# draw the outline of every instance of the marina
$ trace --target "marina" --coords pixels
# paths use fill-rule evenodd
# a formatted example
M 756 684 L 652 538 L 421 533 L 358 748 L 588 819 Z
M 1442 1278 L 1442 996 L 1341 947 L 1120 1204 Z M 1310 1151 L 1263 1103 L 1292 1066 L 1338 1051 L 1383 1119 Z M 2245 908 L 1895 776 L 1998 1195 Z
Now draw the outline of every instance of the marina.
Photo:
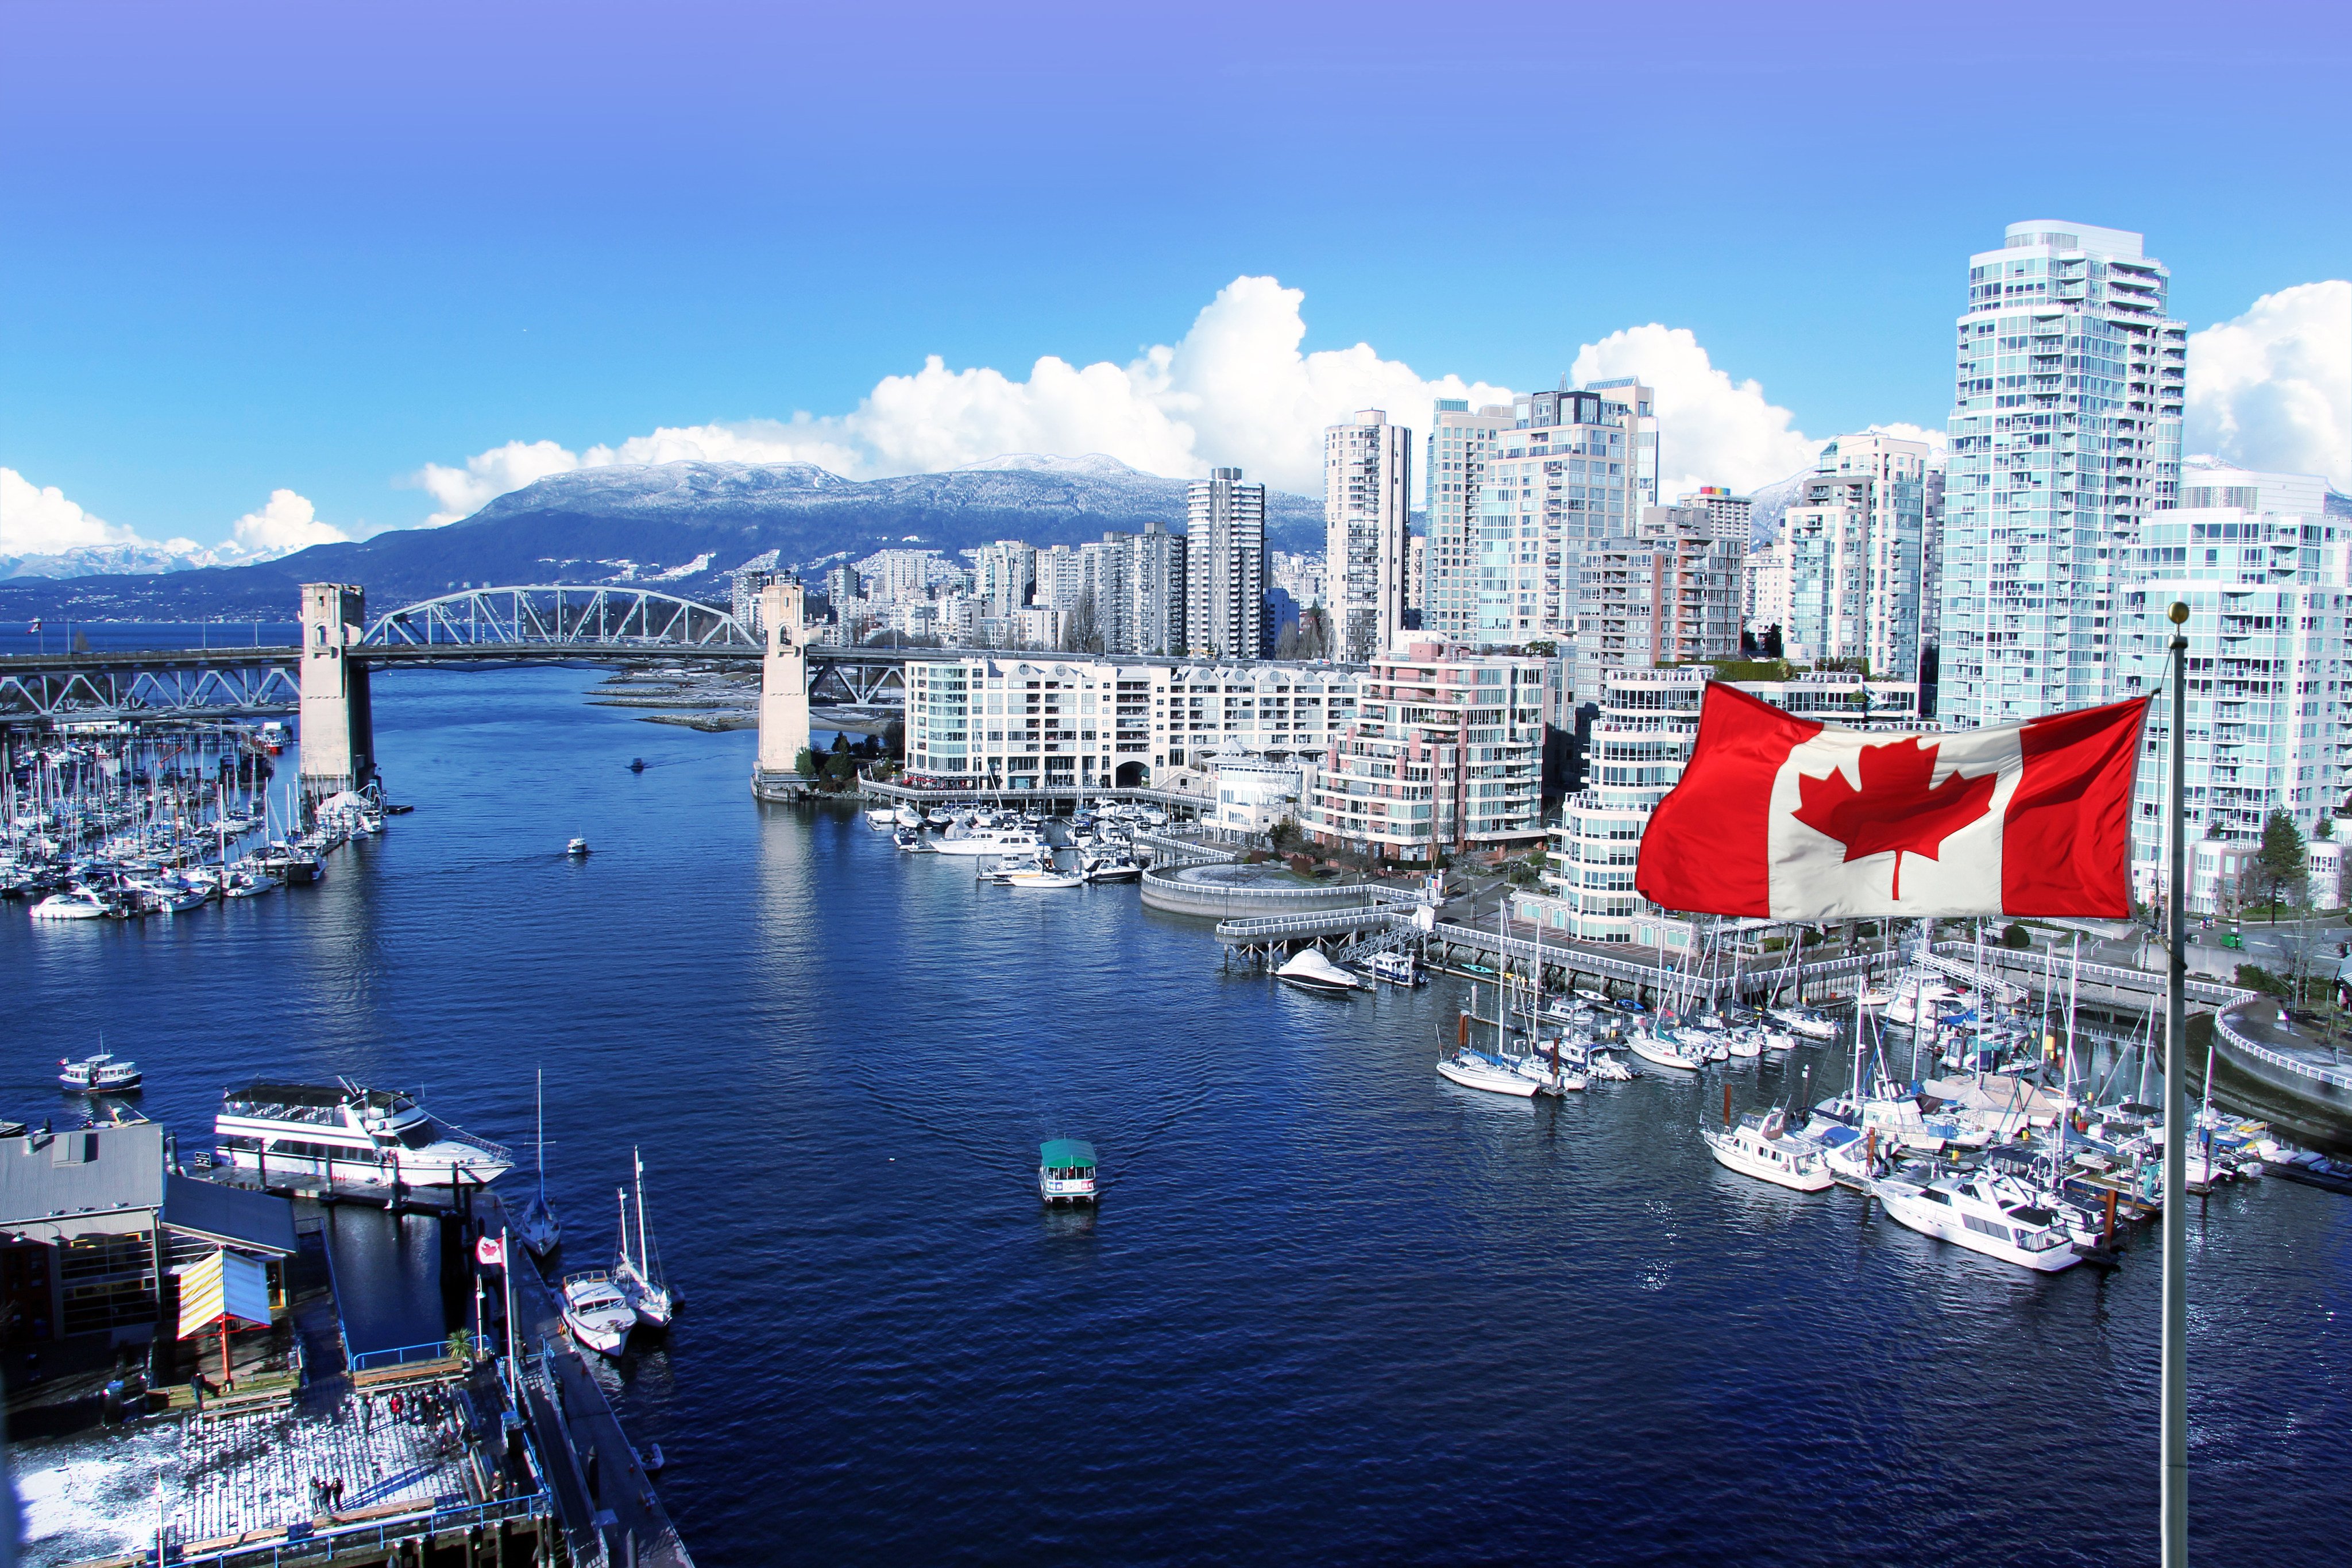
M 1721 1163 L 1699 1132 L 1839 1100 L 1853 1079 L 1853 990 L 1895 980 L 1878 962 L 1806 988 L 1833 1036 L 1730 1055 L 1689 1073 L 1586 1078 L 1581 1090 L 1489 1093 L 1440 1076 L 1467 1017 L 1471 1049 L 1567 1074 L 1521 1039 L 1580 1047 L 1605 1001 L 1621 1031 L 1666 1029 L 1656 983 L 1583 969 L 1547 940 L 1538 1005 L 1533 943 L 1465 924 L 1428 985 L 1378 983 L 1326 943 L 1367 985 L 1314 995 L 1226 957 L 1216 921 L 1151 910 L 1118 884 L 1031 895 L 974 879 L 975 858 L 908 853 L 848 807 L 741 806 L 742 736 L 694 737 L 710 754 L 633 773 L 645 742 L 622 714 L 578 720 L 579 671 L 413 677 L 377 713 L 388 770 L 424 809 L 303 896 L 220 907 L 199 924 L 100 925 L 110 998 L 94 1006 L 71 955 L 17 921 L 0 939 L 56 1043 L 8 1082 L 9 1110 L 71 1116 L 49 1064 L 107 1045 L 144 1072 L 141 1109 L 202 1147 L 231 1086 L 353 1083 L 510 1151 L 477 1220 L 539 1192 L 535 1064 L 546 1062 L 545 1187 L 562 1236 L 545 1270 L 518 1268 L 516 1324 L 560 1347 L 523 1397 L 548 1473 L 547 1517 L 576 1561 L 601 1549 L 570 1524 L 593 1452 L 605 1505 L 703 1563 L 768 1562 L 783 1540 L 814 1560 L 946 1557 L 982 1537 L 1108 1556 L 1523 1554 L 1556 1537 L 1534 1503 L 1469 1509 L 1438 1479 L 1452 1464 L 1477 1462 L 1507 1499 L 1576 1495 L 1598 1560 L 1729 1554 L 1766 1523 L 1805 1563 L 1936 1553 L 1958 1531 L 1995 1559 L 2033 1558 L 2077 1489 L 2053 1458 L 2086 1442 L 2151 1443 L 2153 1391 L 2136 1371 L 2153 1330 L 2156 1270 L 2126 1163 L 2115 1171 L 2116 1266 L 2042 1272 L 1897 1224 L 1855 1177 L 1797 1192 Z M 2324 1558 L 2348 1471 L 2285 1420 L 2342 1417 L 2289 1369 L 2345 1351 L 2332 1319 L 2278 1307 L 2327 1299 L 2325 1258 L 2352 1212 L 2326 1187 L 2253 1174 L 2215 1181 L 2191 1215 L 2191 1286 L 2205 1318 L 2193 1399 L 2214 1433 L 2207 1486 L 2259 1479 L 2276 1503 L 2257 1521 L 2200 1516 L 2208 1548 Z M 561 1351 L 562 1277 L 614 1268 L 625 1246 L 693 1298 L 665 1331 L 631 1326 L 618 1356 Z M 1862 1129 L 1958 1143 L 1970 1183 L 2002 1175 L 1954 1116 L 2036 1118 L 2030 1096 L 1965 1105 L 1978 1076 L 1922 1064 L 1954 1097 Z M 1040 1201 L 1041 1145 L 1076 1129 L 1099 1151 L 1118 1188 L 1101 1207 Z M 2083 1026 L 2071 1073 L 2120 1120 L 2137 1090 L 2136 1028 Z M 75 1437 L 21 1450 L 36 1545 L 69 1539 Z M 597 846 L 576 865 L 511 809 L 520 757 L 559 734 L 576 761 L 533 807 Z M 2147 1510 L 2066 1511 L 2069 1551 L 2109 1561 L 2148 1554 Z M 1520 1371 L 1500 1389 L 1429 1336 L 1442 1321 L 1467 1321 Z M 1727 1430 L 1791 1440 L 1736 1476 L 1686 1460 Z M 415 1310 L 446 1310 L 450 1250 L 419 1258 Z M 1987 1378 L 2045 1391 L 1986 1431 L 1979 1394 Z M 404 1330 L 350 1321 L 330 1331 L 383 1355 Z M 656 1446 L 663 1524 L 630 1500 Z M 639 934 L 618 951 L 604 933 L 623 887 Z M 1652 1428 L 1638 1444 L 1589 1436 L 1638 1408 Z M 1809 1487 L 1806 1454 L 1834 1455 L 1841 1489 Z M 167 1037 L 125 1033 L 142 1006 L 184 1026 Z M 1664 1331 L 1696 1313 L 1715 1327 L 1702 1347 Z M 383 1223 L 383 1188 L 338 1212 Z M 2259 1143 L 2217 1109 L 2217 1145 Z M 1989 1516 L 1970 1500 L 1988 1485 L 2020 1505 Z M 1038 1292 L 1049 1289 L 1055 1333 L 1036 1334 Z M 1099 1480 L 1044 1489 L 1038 1468 Z M 709 1194 L 745 1194 L 711 1225 Z M 692 1168 L 663 1152 L 691 1131 Z

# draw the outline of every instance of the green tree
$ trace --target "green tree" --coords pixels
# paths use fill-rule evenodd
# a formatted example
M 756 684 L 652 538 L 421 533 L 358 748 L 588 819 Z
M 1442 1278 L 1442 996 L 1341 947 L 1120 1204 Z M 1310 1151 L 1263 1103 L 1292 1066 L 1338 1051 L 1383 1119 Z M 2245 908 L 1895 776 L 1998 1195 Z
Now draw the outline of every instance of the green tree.
M 796 772 L 804 778 L 814 778 L 818 773 L 819 764 L 816 753 L 811 747 L 803 746 L 799 751 L 796 756 L 794 767 Z
M 2271 907 L 2271 922 L 2274 924 L 2281 903 L 2298 901 L 2307 883 L 2308 847 L 2303 836 L 2285 811 L 2273 811 L 2265 820 L 2262 846 L 2250 872 L 2251 891 Z

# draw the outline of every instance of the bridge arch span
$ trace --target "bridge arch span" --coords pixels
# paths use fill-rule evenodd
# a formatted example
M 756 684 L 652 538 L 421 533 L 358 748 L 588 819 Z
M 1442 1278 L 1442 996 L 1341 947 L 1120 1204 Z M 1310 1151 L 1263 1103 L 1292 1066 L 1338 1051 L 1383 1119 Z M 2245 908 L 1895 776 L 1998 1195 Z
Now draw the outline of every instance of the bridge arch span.
M 656 590 L 621 585 L 531 584 L 470 588 L 417 602 L 377 617 L 359 640 L 362 647 L 449 646 L 518 646 L 646 650 L 724 649 L 757 653 L 761 638 L 726 609 Z

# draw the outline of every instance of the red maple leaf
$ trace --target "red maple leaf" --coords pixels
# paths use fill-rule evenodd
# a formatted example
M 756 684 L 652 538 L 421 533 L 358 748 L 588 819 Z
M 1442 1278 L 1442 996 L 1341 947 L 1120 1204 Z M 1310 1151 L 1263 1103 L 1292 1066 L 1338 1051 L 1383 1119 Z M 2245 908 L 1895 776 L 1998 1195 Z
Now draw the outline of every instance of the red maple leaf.
M 1893 896 L 1899 902 L 1901 858 L 1906 851 L 1937 860 L 1943 839 L 1990 812 L 1998 774 L 1966 777 L 1957 773 L 1930 788 L 1939 747 L 1914 740 L 1863 747 L 1855 763 L 1863 787 L 1850 785 L 1841 770 L 1819 779 L 1800 773 L 1801 804 L 1793 814 L 1797 820 L 1845 845 L 1844 863 L 1889 850 L 1895 855 Z

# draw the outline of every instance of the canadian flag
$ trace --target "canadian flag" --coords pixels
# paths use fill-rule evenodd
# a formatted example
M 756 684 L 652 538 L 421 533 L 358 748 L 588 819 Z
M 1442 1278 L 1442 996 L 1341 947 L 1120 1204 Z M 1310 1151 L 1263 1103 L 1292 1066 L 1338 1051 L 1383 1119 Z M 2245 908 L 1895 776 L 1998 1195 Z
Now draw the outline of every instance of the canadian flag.
M 485 1235 L 478 1240 L 476 1251 L 478 1265 L 481 1267 L 502 1268 L 506 1264 L 504 1239 Z
M 1863 917 L 1917 918 L 1989 914 L 2128 917 L 2129 806 L 2147 699 L 2046 716 L 2017 725 L 1945 732 L 1896 732 L 1847 729 L 1801 719 L 1721 682 L 1706 689 L 1694 752 L 1678 784 L 1657 806 L 1641 842 L 1635 887 L 1665 910 L 1809 921 Z

